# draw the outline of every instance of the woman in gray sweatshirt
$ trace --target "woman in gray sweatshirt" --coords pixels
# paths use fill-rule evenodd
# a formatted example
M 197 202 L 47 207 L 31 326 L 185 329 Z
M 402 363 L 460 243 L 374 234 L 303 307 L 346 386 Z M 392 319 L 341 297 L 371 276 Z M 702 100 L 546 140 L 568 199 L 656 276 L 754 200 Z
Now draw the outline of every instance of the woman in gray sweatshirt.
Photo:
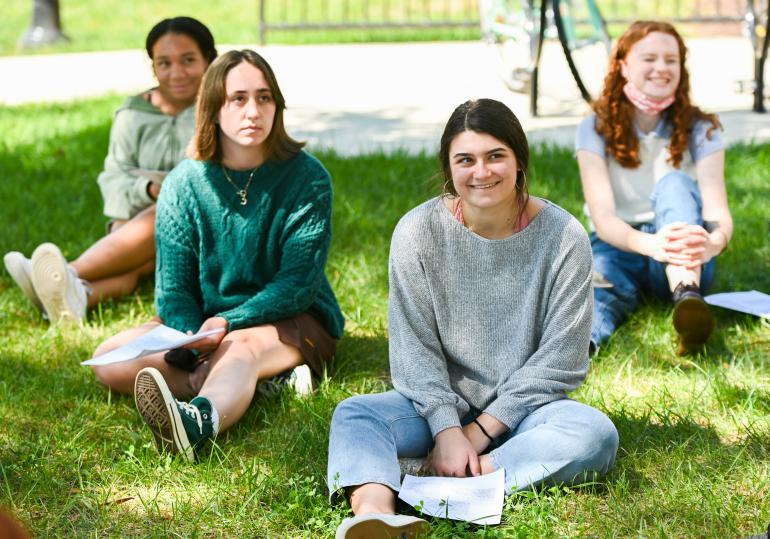
M 359 532 L 376 530 L 413 535 L 426 532 L 428 523 L 415 517 L 395 515 L 395 495 L 400 487 L 399 457 L 428 457 L 422 468 L 440 476 L 467 477 L 504 469 L 506 494 L 546 483 L 575 483 L 611 468 L 618 448 L 618 434 L 612 422 L 600 411 L 566 397 L 583 382 L 587 371 L 592 309 L 592 268 L 590 244 L 581 224 L 564 210 L 545 200 L 527 195 L 528 144 L 520 124 L 508 107 L 494 100 L 482 99 L 461 104 L 451 115 L 441 140 L 440 158 L 445 180 L 445 195 L 424 202 L 403 217 L 394 231 L 390 250 L 389 352 L 394 391 L 348 398 L 337 407 L 331 424 L 328 473 L 332 500 L 344 491 L 356 516 L 342 522 L 336 537 L 354 537 Z

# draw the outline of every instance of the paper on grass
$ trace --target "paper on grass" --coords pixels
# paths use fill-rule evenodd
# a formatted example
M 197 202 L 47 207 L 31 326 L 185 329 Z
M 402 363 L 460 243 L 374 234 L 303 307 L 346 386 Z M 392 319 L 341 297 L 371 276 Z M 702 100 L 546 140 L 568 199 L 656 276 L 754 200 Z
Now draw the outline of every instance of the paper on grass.
M 770 295 L 753 290 L 744 292 L 730 292 L 714 294 L 704 297 L 705 301 L 711 305 L 717 306 L 770 319 Z
M 418 477 L 410 475 L 405 475 L 398 497 L 414 507 L 419 506 L 421 512 L 427 515 L 471 522 L 482 525 L 500 524 L 504 498 L 504 472 L 502 468 L 492 473 L 475 477 L 461 478 L 439 477 Z
M 116 349 L 94 358 L 82 362 L 81 365 L 103 365 L 137 359 L 157 352 L 174 349 L 196 341 L 213 334 L 223 332 L 225 328 L 219 328 L 191 335 L 186 334 L 164 325 L 160 326 Z

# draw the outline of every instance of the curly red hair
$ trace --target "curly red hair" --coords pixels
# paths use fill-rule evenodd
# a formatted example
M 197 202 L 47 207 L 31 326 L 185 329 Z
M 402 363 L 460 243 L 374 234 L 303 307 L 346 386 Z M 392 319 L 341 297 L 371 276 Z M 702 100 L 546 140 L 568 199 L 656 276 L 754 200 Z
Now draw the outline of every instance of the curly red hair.
M 621 64 L 634 44 L 653 32 L 659 32 L 671 35 L 676 39 L 679 48 L 681 75 L 674 102 L 666 111 L 672 124 L 671 141 L 669 147 L 670 156 L 668 161 L 673 167 L 678 168 L 688 147 L 689 138 L 696 120 L 706 120 L 712 124 L 707 133 L 709 138 L 714 130 L 723 128 L 716 115 L 704 112 L 691 103 L 689 75 L 685 65 L 687 49 L 681 37 L 672 25 L 664 22 L 648 21 L 635 21 L 619 39 L 612 52 L 601 96 L 591 105 L 597 116 L 596 131 L 605 140 L 607 151 L 621 166 L 628 168 L 636 168 L 640 165 L 639 152 L 639 143 L 633 123 L 635 109 L 622 90 L 627 81 L 621 73 Z

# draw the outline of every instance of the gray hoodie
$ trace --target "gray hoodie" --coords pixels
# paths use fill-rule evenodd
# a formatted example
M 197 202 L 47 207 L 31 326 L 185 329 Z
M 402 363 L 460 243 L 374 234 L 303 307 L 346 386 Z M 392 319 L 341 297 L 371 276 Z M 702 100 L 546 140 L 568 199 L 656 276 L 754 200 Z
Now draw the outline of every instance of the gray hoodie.
M 195 107 L 191 106 L 174 116 L 166 115 L 153 105 L 142 94 L 128 98 L 116 112 L 111 130 L 108 154 L 105 160 L 104 171 L 97 177 L 104 201 L 104 213 L 108 218 L 127 220 L 153 203 L 147 191 L 150 181 L 158 182 L 183 159 L 186 148 L 194 133 L 195 121 Z

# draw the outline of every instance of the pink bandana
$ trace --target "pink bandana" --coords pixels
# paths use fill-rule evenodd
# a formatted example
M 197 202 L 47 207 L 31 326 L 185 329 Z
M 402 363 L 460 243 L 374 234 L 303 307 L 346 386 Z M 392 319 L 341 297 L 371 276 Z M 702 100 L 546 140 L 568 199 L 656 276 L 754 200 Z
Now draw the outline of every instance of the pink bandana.
M 624 85 L 623 89 L 624 93 L 631 103 L 641 112 L 648 115 L 654 115 L 659 113 L 671 105 L 675 99 L 674 95 L 661 99 L 655 99 L 648 96 L 636 87 L 633 83 L 629 81 Z

